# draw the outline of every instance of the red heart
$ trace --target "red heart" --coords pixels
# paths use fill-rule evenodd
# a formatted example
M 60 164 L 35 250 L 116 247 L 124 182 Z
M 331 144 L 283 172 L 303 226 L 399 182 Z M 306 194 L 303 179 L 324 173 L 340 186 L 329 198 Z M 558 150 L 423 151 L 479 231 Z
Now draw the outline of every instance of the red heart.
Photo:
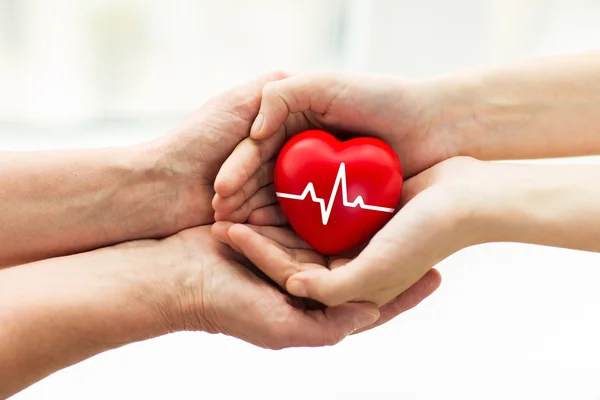
M 342 142 L 330 134 L 320 130 L 310 130 L 295 136 L 284 145 L 276 162 L 274 181 L 279 203 L 291 226 L 299 236 L 320 253 L 328 255 L 338 254 L 356 247 L 369 239 L 390 220 L 400 199 L 403 180 L 401 165 L 397 155 L 391 147 L 379 139 L 362 137 Z

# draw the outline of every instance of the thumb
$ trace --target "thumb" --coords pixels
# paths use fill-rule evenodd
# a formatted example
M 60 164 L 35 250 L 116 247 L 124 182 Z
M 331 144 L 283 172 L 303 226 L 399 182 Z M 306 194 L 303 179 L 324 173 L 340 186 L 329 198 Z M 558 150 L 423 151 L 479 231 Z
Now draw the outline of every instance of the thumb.
M 380 270 L 381 265 L 371 263 L 360 257 L 334 269 L 316 269 L 303 271 L 296 273 L 289 278 L 286 283 L 286 290 L 291 294 L 300 297 L 306 297 L 311 298 L 329 306 L 336 306 L 351 301 L 359 301 L 366 300 L 363 295 L 371 293 L 376 290 L 375 286 L 382 277 L 374 271 L 375 267 Z M 374 279 L 374 275 L 378 275 L 378 280 Z M 383 268 L 384 271 L 390 268 Z
M 342 89 L 344 84 L 339 76 L 324 74 L 307 75 L 295 76 L 266 84 L 263 90 L 261 106 L 250 133 L 251 137 L 256 140 L 263 140 L 273 136 L 286 121 L 290 114 L 308 111 L 312 111 L 319 114 L 326 114 L 332 102 Z

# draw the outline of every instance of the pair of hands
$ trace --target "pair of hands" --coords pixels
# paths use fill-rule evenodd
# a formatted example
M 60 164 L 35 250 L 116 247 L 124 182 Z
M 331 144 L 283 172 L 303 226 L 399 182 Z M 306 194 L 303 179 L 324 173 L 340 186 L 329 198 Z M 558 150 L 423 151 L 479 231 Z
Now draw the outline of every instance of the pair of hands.
M 349 302 L 372 302 L 384 310 L 395 309 L 406 291 L 421 280 L 439 283 L 439 274 L 431 267 L 460 249 L 478 243 L 477 236 L 472 234 L 473 225 L 469 224 L 472 190 L 485 176 L 483 163 L 467 157 L 443 158 L 458 152 L 457 138 L 445 136 L 444 123 L 438 116 L 442 113 L 426 101 L 426 89 L 394 78 L 328 75 L 315 75 L 290 78 L 267 84 L 263 92 L 260 112 L 252 128 L 251 136 L 242 142 L 223 166 L 215 182 L 216 193 L 213 204 L 218 222 L 213 227 L 213 235 L 243 254 L 279 285 L 293 295 L 311 298 L 329 306 L 335 306 Z M 399 155 L 409 179 L 405 182 L 399 212 L 362 250 L 347 257 L 327 258 L 313 251 L 289 229 L 278 205 L 273 184 L 273 172 L 275 159 L 283 144 L 295 134 L 310 128 L 326 129 L 346 138 L 349 132 L 359 132 L 380 138 L 389 143 Z
M 335 344 L 349 334 L 374 327 L 415 306 L 439 287 L 441 279 L 433 265 L 469 243 L 468 235 L 457 235 L 469 213 L 463 201 L 471 195 L 463 190 L 470 185 L 475 160 L 458 158 L 442 161 L 457 152 L 458 138 L 446 134 L 440 106 L 431 95 L 431 87 L 386 77 L 324 75 L 297 77 L 277 73 L 265 76 L 216 97 L 189 118 L 181 128 L 148 145 L 144 151 L 159 152 L 162 164 L 178 181 L 173 220 L 177 226 L 203 226 L 182 231 L 164 242 L 183 244 L 185 265 L 177 281 L 185 299 L 177 301 L 186 306 L 176 311 L 185 329 L 197 329 L 228 334 L 267 348 Z M 285 141 L 295 134 L 310 128 L 326 129 L 342 136 L 347 132 L 376 136 L 388 142 L 398 153 L 408 178 L 403 189 L 402 208 L 390 223 L 376 235 L 356 258 L 326 258 L 316 253 L 284 226 L 286 222 L 278 207 L 272 183 L 274 158 Z M 324 309 L 303 298 L 314 299 L 330 307 Z

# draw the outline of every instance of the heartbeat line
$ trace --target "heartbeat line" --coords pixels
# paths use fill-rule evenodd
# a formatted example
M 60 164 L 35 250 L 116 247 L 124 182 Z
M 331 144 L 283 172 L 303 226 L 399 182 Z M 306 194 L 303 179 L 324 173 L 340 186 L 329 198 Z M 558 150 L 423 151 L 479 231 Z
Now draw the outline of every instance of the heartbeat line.
M 396 209 L 390 208 L 375 206 L 365 204 L 362 196 L 357 196 L 355 200 L 351 203 L 348 199 L 346 176 L 345 163 L 341 163 L 335 181 L 328 204 L 325 206 L 325 200 L 316 196 L 314 186 L 312 182 L 308 183 L 301 195 L 276 192 L 277 197 L 285 198 L 295 200 L 305 200 L 310 193 L 311 200 L 320 205 L 322 221 L 323 225 L 327 225 L 337 193 L 339 185 L 341 184 L 343 206 L 355 208 L 358 207 L 362 209 L 389 213 L 393 213 Z

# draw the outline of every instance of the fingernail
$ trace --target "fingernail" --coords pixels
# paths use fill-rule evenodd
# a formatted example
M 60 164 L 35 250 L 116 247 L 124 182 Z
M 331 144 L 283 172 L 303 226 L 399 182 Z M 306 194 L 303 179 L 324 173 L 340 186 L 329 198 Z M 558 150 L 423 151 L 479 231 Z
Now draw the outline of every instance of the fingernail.
M 253 134 L 258 133 L 262 127 L 264 121 L 264 117 L 262 113 L 260 113 L 256 118 L 251 128 L 251 129 L 250 133 Z
M 376 322 L 379 318 L 379 314 L 378 312 L 374 312 L 364 311 L 356 316 L 355 321 L 355 326 L 356 326 L 355 330 L 361 329 L 370 325 Z
M 295 296 L 300 297 L 308 297 L 307 291 L 305 286 L 301 281 L 296 279 L 297 280 L 291 280 L 287 282 L 286 287 L 289 293 Z

